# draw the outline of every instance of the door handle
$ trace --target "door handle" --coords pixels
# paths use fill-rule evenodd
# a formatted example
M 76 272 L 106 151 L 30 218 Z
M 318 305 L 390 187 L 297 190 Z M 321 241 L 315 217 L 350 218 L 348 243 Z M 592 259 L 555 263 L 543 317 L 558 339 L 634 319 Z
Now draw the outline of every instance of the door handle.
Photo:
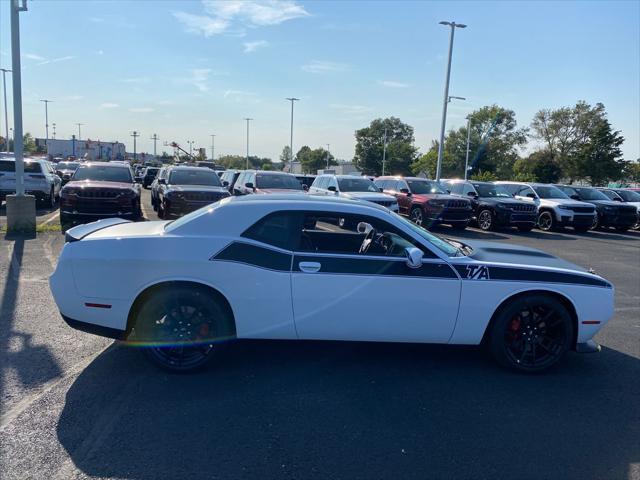
M 321 265 L 320 263 L 316 262 L 300 262 L 299 264 L 299 268 L 302 272 L 311 273 L 315 273 L 319 271 L 320 271 Z

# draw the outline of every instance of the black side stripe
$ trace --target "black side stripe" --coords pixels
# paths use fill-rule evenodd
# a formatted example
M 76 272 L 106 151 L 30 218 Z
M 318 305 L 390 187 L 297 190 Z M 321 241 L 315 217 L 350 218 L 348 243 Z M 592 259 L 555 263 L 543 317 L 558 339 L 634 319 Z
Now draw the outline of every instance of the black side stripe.
M 419 268 L 414 269 L 407 267 L 404 261 L 364 258 L 339 257 L 304 255 L 294 255 L 293 272 L 300 272 L 299 262 L 317 262 L 322 266 L 317 274 L 345 274 L 358 275 L 412 277 L 454 279 L 458 278 L 454 271 L 445 263 L 425 263 Z
M 489 280 L 506 281 L 538 282 L 555 283 L 595 286 L 610 288 L 610 284 L 606 281 L 595 278 L 584 276 L 578 274 L 558 272 L 521 268 L 494 266 L 488 265 Z M 469 276 L 469 271 L 466 265 L 455 265 L 454 267 L 458 272 L 463 280 L 472 280 Z
M 278 271 L 289 272 L 291 265 L 291 256 L 293 255 L 251 244 L 239 242 L 233 242 L 227 246 L 210 259 L 215 260 L 231 261 L 243 263 L 257 267 Z

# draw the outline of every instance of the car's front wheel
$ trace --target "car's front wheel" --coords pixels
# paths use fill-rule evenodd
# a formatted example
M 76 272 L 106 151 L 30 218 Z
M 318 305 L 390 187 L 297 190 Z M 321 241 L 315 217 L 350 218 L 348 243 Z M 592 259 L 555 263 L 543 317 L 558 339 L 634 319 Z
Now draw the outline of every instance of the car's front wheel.
M 547 295 L 534 294 L 520 297 L 511 302 L 499 312 L 492 323 L 488 345 L 495 359 L 503 366 L 522 372 L 538 372 L 551 367 L 560 361 L 570 348 L 573 340 L 574 327 L 571 315 L 565 306 L 557 299 Z
M 424 221 L 422 208 L 419 206 L 413 206 L 410 211 L 410 213 L 409 217 L 411 221 L 417 225 L 422 226 Z
M 554 216 L 552 212 L 548 211 L 542 211 L 538 216 L 537 224 L 538 228 L 544 231 L 552 231 L 556 229 L 556 221 Z
M 204 288 L 182 285 L 169 284 L 151 292 L 142 299 L 136 310 L 131 340 L 142 346 L 145 356 L 155 364 L 163 369 L 175 372 L 182 372 L 194 370 L 204 366 L 209 360 L 215 349 L 215 344 L 234 335 L 233 320 L 228 310 L 220 299 Z
M 495 224 L 494 220 L 494 216 L 491 210 L 485 209 L 479 212 L 477 220 L 478 225 L 481 230 L 488 231 L 494 229 Z

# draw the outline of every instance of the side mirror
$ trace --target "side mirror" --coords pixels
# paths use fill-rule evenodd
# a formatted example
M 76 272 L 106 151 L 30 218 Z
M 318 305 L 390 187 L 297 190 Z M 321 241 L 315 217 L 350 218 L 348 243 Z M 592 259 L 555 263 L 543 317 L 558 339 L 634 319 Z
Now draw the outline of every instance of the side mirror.
M 400 191 L 400 193 L 406 194 L 410 194 L 410 192 L 408 188 L 401 188 Z
M 309 186 L 305 184 L 304 183 L 302 187 L 303 191 L 308 192 L 309 188 Z
M 570 195 L 571 200 L 572 199 L 577 200 L 579 201 L 580 199 L 579 195 L 575 194 L 574 194 Z
M 406 265 L 410 268 L 420 268 L 422 265 L 423 255 L 423 251 L 415 247 L 407 247 L 405 249 L 406 261 Z
M 536 195 L 533 193 L 528 193 L 526 196 L 526 197 L 534 199 L 536 199 Z
M 477 194 L 475 192 L 471 191 L 467 193 L 467 196 L 474 198 L 478 197 L 477 196 Z
M 158 183 L 164 185 L 168 184 L 167 183 L 166 179 L 162 178 L 163 179 L 158 179 Z
M 134 179 L 135 183 L 142 183 L 143 180 L 142 177 L 138 176 L 135 176 Z
M 245 187 L 250 189 L 254 189 L 254 186 L 252 182 L 247 182 L 246 184 L 245 182 Z
M 447 194 L 451 194 L 451 190 L 448 189 L 446 190 Z
M 329 186 L 327 189 L 327 190 L 332 192 L 336 192 L 337 190 L 335 186 Z
M 225 180 L 222 183 L 224 187 L 228 187 L 229 186 L 229 182 Z
M 378 187 L 379 192 L 383 192 L 383 188 L 382 187 Z

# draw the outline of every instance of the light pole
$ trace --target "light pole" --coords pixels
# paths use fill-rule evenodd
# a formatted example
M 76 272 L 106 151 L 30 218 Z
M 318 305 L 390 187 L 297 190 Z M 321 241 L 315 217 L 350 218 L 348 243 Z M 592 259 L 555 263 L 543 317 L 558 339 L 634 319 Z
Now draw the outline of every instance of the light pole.
M 4 103 L 5 125 L 6 152 L 9 152 L 9 134 L 8 113 L 8 107 L 6 89 L 6 73 L 12 71 L 8 69 L 1 68 L 0 70 L 3 74 L 3 81 Z
M 56 137 L 56 123 L 52 123 L 53 129 L 52 138 L 55 139 Z
M 153 140 L 154 144 L 154 159 L 157 155 L 157 151 L 156 148 L 157 140 L 160 138 L 157 136 L 158 135 L 154 133 L 152 137 L 149 139 Z
M 470 149 L 470 132 L 471 118 L 469 115 L 467 118 L 467 133 L 466 154 L 464 178 L 465 182 L 466 181 L 468 177 L 468 168 Z
M 211 146 L 211 158 L 215 163 L 215 134 L 211 134 L 212 143 Z
M 382 170 L 382 174 L 384 177 L 385 173 L 386 151 L 387 149 L 387 128 L 385 127 L 383 139 L 383 151 Z
M 78 140 L 79 142 L 82 138 L 81 133 L 81 126 L 85 124 L 80 123 L 76 123 L 76 124 L 78 127 Z
M 327 169 L 329 169 L 330 157 L 330 144 L 326 144 L 327 146 Z
M 140 134 L 140 133 L 134 130 L 130 136 L 132 136 L 134 141 L 134 163 L 137 162 L 137 144 L 136 141 L 138 136 L 139 138 Z
M 293 154 L 293 123 L 294 107 L 294 103 L 295 101 L 299 101 L 299 99 L 294 97 L 289 97 L 285 99 L 291 102 L 291 109 L 290 132 L 290 151 L 289 166 L 291 171 L 291 163 L 292 165 L 294 155 Z
M 192 159 L 193 159 L 192 150 L 193 144 L 196 142 L 189 140 L 187 142 L 189 145 L 189 154 L 191 158 Z
M 46 99 L 42 99 L 41 102 L 44 102 L 45 106 L 45 131 L 46 135 L 45 140 L 45 145 L 48 145 L 49 133 L 48 127 L 49 129 L 48 118 L 48 103 L 50 103 L 53 101 Z
M 243 118 L 246 122 L 246 168 L 248 171 L 249 167 L 249 122 L 253 120 L 252 118 Z
M 438 156 L 436 172 L 436 181 L 440 180 L 444 140 L 446 124 L 447 107 L 449 100 L 449 89 L 451 66 L 454 37 L 455 28 L 466 28 L 466 24 L 457 24 L 453 22 L 440 21 L 439 24 L 449 26 L 451 30 L 450 35 L 450 40 L 446 76 L 444 94 L 440 139 L 438 151 Z

